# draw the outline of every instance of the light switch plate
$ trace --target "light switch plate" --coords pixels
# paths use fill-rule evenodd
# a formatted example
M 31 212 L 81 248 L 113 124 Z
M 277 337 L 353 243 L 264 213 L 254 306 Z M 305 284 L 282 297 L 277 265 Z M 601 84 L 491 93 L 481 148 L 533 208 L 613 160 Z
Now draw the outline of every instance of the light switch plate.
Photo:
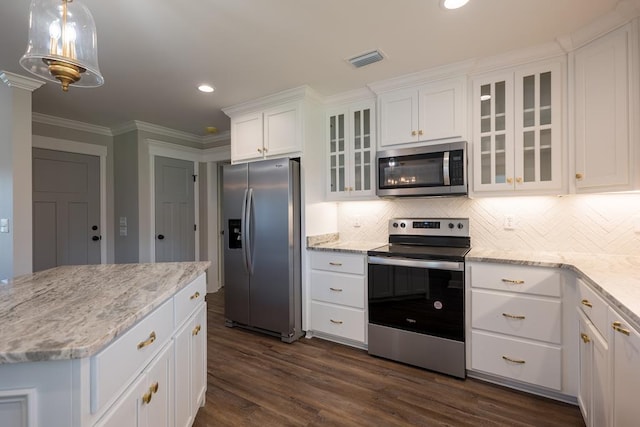
M 508 214 L 504 216 L 504 222 L 503 226 L 505 230 L 514 230 L 515 228 L 515 216 L 511 214 Z
M 9 233 L 9 219 L 7 218 L 1 218 L 0 221 L 0 233 Z

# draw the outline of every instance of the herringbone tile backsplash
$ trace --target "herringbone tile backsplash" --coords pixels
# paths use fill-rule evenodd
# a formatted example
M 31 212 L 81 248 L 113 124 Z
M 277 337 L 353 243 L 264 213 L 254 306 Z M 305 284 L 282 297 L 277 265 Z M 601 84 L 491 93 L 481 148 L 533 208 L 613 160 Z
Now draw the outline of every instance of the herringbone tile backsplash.
M 472 246 L 492 249 L 544 251 L 560 251 L 640 255 L 640 194 L 619 194 L 615 195 L 573 195 L 569 196 L 482 198 L 475 199 L 459 198 L 398 199 L 355 202 L 341 202 L 338 206 L 338 227 L 341 240 L 361 240 L 387 242 L 387 219 L 401 217 L 468 217 L 470 221 Z M 511 214 L 515 220 L 515 230 L 504 230 L 504 217 Z

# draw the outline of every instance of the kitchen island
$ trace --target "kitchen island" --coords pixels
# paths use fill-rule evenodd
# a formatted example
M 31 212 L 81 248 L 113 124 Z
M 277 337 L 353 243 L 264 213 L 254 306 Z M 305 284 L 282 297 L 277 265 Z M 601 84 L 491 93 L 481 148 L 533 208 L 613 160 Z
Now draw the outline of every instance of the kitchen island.
M 206 292 L 205 270 L 210 266 L 209 262 L 65 266 L 19 277 L 0 286 L 0 425 L 49 426 L 174 425 L 193 418 L 198 407 L 203 404 L 206 385 L 206 313 L 204 299 Z

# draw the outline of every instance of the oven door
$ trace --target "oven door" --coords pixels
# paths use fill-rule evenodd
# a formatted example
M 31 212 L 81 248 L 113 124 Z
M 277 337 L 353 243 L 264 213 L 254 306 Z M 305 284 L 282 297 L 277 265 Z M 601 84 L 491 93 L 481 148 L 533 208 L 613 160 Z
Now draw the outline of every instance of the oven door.
M 464 262 L 422 260 L 393 257 L 368 256 L 368 311 L 370 323 L 464 342 Z

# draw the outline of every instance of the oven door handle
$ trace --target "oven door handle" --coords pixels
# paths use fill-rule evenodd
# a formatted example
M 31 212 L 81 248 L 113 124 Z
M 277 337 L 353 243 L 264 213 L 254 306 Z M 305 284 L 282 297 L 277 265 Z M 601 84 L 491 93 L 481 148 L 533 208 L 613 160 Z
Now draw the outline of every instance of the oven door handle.
M 464 263 L 462 262 L 428 260 L 420 260 L 398 257 L 390 257 L 368 256 L 368 264 L 398 266 L 445 270 L 452 271 L 464 271 Z

